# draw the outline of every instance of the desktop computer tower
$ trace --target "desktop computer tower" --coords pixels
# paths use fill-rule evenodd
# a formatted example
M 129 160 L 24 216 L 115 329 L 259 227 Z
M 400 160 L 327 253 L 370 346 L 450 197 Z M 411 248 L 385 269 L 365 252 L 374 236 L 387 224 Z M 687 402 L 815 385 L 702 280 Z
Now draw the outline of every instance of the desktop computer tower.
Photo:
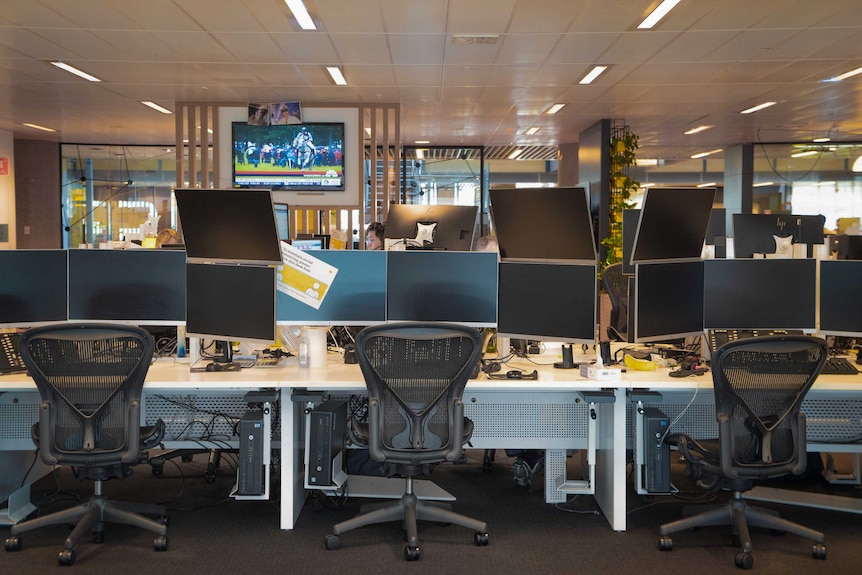
M 340 486 L 346 478 L 346 474 L 344 470 L 345 460 L 344 454 L 346 433 L 347 405 L 346 401 L 340 400 L 328 400 L 317 405 L 308 415 L 306 455 L 306 486 L 310 488 Z
M 662 441 L 668 429 L 669 423 L 668 417 L 660 410 L 654 407 L 645 407 L 643 413 L 643 440 L 642 445 L 644 456 L 643 477 L 645 490 L 649 493 L 671 493 L 670 465 L 670 450 L 668 445 Z
M 263 437 L 264 425 L 262 411 L 248 411 L 241 417 L 239 428 L 239 461 L 237 495 L 262 495 L 264 491 Z

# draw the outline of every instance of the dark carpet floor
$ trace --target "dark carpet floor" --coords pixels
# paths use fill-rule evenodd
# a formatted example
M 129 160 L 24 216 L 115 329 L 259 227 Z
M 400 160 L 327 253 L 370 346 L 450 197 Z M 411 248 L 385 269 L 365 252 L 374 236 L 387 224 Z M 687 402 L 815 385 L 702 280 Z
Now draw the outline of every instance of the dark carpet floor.
M 675 535 L 673 552 L 660 552 L 657 548 L 659 525 L 680 517 L 687 500 L 707 501 L 681 474 L 681 468 L 674 467 L 675 482 L 683 493 L 677 496 L 637 496 L 629 484 L 628 531 L 613 532 L 591 496 L 581 496 L 559 506 L 543 503 L 541 476 L 534 479 L 533 488 L 527 493 L 514 489 L 507 459 L 499 452 L 493 473 L 482 473 L 481 451 L 470 451 L 468 464 L 440 466 L 432 479 L 458 497 L 454 510 L 489 522 L 490 546 L 477 548 L 468 529 L 431 523 L 420 526 L 421 559 L 413 563 L 404 562 L 402 533 L 398 524 L 367 527 L 342 536 L 342 549 L 327 552 L 323 542 L 332 525 L 357 513 L 361 500 L 349 500 L 340 507 L 328 499 L 310 498 L 293 531 L 278 530 L 278 501 L 234 501 L 228 496 L 234 481 L 230 461 L 225 460 L 214 484 L 205 483 L 205 459 L 200 456 L 191 462 L 166 465 L 163 476 L 155 477 L 142 465 L 130 479 L 105 483 L 105 492 L 110 498 L 168 503 L 171 520 L 169 550 L 161 554 L 153 551 L 151 535 L 131 527 L 108 525 L 104 544 L 79 544 L 75 566 L 60 568 L 56 559 L 69 526 L 53 526 L 25 534 L 21 552 L 0 552 L 0 574 L 42 574 L 63 569 L 77 573 L 168 574 L 248 573 L 383 574 L 424 573 L 640 573 L 680 573 L 705 575 L 735 572 L 730 533 L 726 528 L 708 528 Z M 825 532 L 828 551 L 827 562 L 812 559 L 810 542 L 792 535 L 778 536 L 754 529 L 754 573 L 765 574 L 820 573 L 858 575 L 862 570 L 862 515 L 771 505 L 787 517 Z M 91 495 L 91 483 L 76 481 L 68 470 L 61 470 L 33 485 L 32 498 L 45 513 L 66 507 Z M 816 478 L 798 486 L 823 490 L 823 483 Z M 859 496 L 854 487 L 835 489 L 852 497 Z M 0 528 L 4 540 L 9 528 Z

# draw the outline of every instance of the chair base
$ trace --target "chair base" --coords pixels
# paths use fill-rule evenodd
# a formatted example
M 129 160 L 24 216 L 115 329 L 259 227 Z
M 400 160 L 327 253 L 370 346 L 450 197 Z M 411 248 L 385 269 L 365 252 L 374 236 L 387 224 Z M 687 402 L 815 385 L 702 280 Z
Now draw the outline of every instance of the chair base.
M 448 504 L 437 502 L 419 500 L 414 493 L 405 493 L 400 500 L 374 503 L 363 506 L 358 516 L 337 524 L 333 527 L 332 534 L 326 537 L 326 545 L 331 551 L 340 547 L 339 535 L 364 526 L 402 520 L 406 534 L 405 559 L 410 560 L 419 559 L 418 524 L 419 520 L 459 525 L 474 531 L 474 541 L 476 545 L 488 545 L 487 523 L 453 512 Z
M 739 541 L 740 550 L 735 559 L 737 566 L 743 568 L 751 568 L 753 564 L 752 552 L 753 548 L 748 526 L 764 528 L 779 532 L 791 533 L 815 541 L 812 553 L 813 558 L 826 559 L 825 539 L 823 533 L 780 517 L 774 511 L 748 505 L 737 490 L 729 503 L 724 505 L 713 507 L 706 511 L 665 524 L 660 527 L 659 550 L 670 551 L 673 547 L 672 540 L 669 535 L 681 531 L 698 527 L 728 525 L 734 528 L 735 536 Z
M 20 523 L 11 527 L 10 536 L 5 542 L 6 551 L 19 551 L 22 545 L 20 535 L 45 526 L 61 524 L 76 524 L 64 543 L 64 550 L 60 552 L 60 565 L 70 565 L 75 561 L 75 548 L 87 532 L 92 531 L 94 542 L 101 543 L 104 538 L 104 523 L 113 523 L 131 525 L 151 532 L 157 535 L 154 541 L 154 550 L 159 551 L 167 551 L 167 534 L 168 522 L 165 506 L 152 504 L 108 501 L 103 495 L 93 495 L 88 502 L 67 509 Z M 143 515 L 159 516 L 159 520 L 149 519 Z

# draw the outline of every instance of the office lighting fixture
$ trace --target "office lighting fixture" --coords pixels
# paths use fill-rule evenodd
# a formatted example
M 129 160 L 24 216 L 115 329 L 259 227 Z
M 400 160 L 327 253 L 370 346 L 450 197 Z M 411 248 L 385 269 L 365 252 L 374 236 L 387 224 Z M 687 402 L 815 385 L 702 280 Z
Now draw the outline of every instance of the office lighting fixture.
M 773 101 L 769 101 L 752 107 L 741 111 L 740 114 L 748 114 L 753 113 L 777 104 L 777 102 Z
M 713 154 L 718 153 L 723 151 L 723 149 L 716 149 L 714 150 L 695 154 L 691 156 L 690 155 L 691 159 L 697 159 L 705 157 Z
M 326 70 L 336 85 L 345 86 L 348 84 L 339 66 L 326 66 Z
M 814 155 L 819 153 L 819 151 L 817 150 L 807 150 L 809 151 L 798 152 L 790 155 L 791 158 L 797 158 L 809 156 Z
M 683 133 L 686 135 L 690 135 L 698 133 L 709 129 L 713 127 L 714 126 L 708 125 L 702 125 L 688 130 Z
M 173 112 L 151 101 L 140 101 L 140 103 L 152 109 L 165 114 L 172 114 Z
M 664 0 L 636 27 L 639 29 L 651 29 L 678 4 L 681 0 Z
M 854 162 L 851 169 L 854 172 L 862 172 L 862 155 L 860 155 Z
M 770 186 L 774 185 L 774 182 L 770 181 L 768 182 L 764 182 L 753 184 L 753 187 L 761 187 Z
M 39 130 L 47 132 L 56 132 L 57 130 L 39 125 L 38 124 L 28 123 L 22 123 L 22 125 L 28 127 Z
M 716 186 L 716 182 L 708 182 L 710 183 L 705 183 L 697 185 L 696 187 L 699 188 L 703 188 L 712 187 Z
M 591 83 L 600 75 L 607 69 L 607 66 L 601 66 L 597 65 L 592 68 L 578 83 L 582 85 L 586 85 Z
M 837 76 L 823 80 L 829 82 L 838 82 L 856 75 L 862 73 L 862 67 L 857 68 Z
M 528 129 L 527 129 L 525 133 L 527 135 L 535 135 L 540 129 L 540 127 L 532 127 Z
M 635 165 L 640 167 L 655 166 L 659 166 L 659 159 L 655 158 L 636 158 Z
M 513 160 L 520 156 L 523 152 L 525 150 L 521 149 L 517 149 L 515 150 L 509 154 L 508 159 Z
M 430 141 L 428 140 L 416 140 L 414 143 L 418 145 L 426 145 L 430 144 Z
M 415 149 L 415 154 L 417 159 L 424 159 L 424 149 L 419 148 L 421 149 Z
M 315 30 L 316 26 L 305 6 L 302 0 L 285 0 L 286 4 L 292 13 L 297 22 L 303 30 Z
M 827 137 L 822 137 L 818 138 L 814 138 L 812 141 L 815 143 L 823 143 L 831 141 L 831 138 Z
M 49 62 L 56 67 L 92 82 L 101 82 L 100 79 L 72 66 L 59 61 Z
M 548 108 L 548 110 L 544 113 L 551 115 L 558 113 L 566 104 L 555 104 Z

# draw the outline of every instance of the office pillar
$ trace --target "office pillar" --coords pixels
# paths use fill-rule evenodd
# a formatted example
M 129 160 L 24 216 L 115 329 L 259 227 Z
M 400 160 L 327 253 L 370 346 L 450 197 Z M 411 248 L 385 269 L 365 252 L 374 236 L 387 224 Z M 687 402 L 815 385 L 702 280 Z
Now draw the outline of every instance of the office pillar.
M 13 135 L 11 131 L 0 130 L 0 249 L 12 249 L 16 248 L 15 219 L 15 197 L 14 146 Z
M 606 248 L 597 243 L 602 239 L 608 237 L 609 233 L 610 166 L 610 153 L 611 119 L 602 119 L 580 133 L 578 149 L 578 169 L 580 182 L 588 185 L 588 192 L 597 244 L 600 250 L 599 261 L 604 261 L 606 257 Z
M 21 249 L 58 249 L 63 247 L 63 233 L 62 208 L 60 196 L 61 184 L 61 168 L 60 145 L 56 142 L 33 140 L 14 140 L 14 176 L 10 168 L 10 178 L 14 177 L 14 219 L 15 229 L 10 228 L 9 235 L 16 234 L 17 244 L 9 247 Z
M 557 171 L 558 177 L 558 186 L 575 186 L 580 182 L 579 177 L 578 157 L 579 151 L 579 144 L 561 144 L 558 148 L 559 152 L 558 167 Z
M 753 144 L 748 143 L 734 146 L 725 150 L 725 162 L 724 181 L 723 204 L 725 208 L 726 220 L 726 227 L 728 235 L 732 235 L 732 213 L 751 213 L 753 204 Z

